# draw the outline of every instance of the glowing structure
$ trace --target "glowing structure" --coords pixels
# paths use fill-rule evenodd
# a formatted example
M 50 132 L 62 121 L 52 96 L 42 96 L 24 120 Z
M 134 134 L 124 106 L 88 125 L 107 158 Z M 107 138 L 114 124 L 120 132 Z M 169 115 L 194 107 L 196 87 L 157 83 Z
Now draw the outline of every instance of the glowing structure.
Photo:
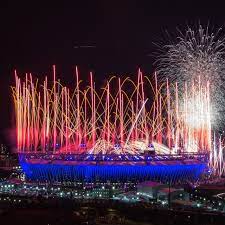
M 144 77 L 141 71 L 138 71 L 137 82 L 132 81 L 129 77 L 124 79 L 113 77 L 109 80 L 99 94 L 96 88 L 92 73 L 90 73 L 90 84 L 85 87 L 79 79 L 79 70 L 75 69 L 76 84 L 73 92 L 59 83 L 56 78 L 56 69 L 53 65 L 53 84 L 51 88 L 46 76 L 42 89 L 39 89 L 38 82 L 34 81 L 30 73 L 22 83 L 15 70 L 16 85 L 13 89 L 13 94 L 16 114 L 17 140 L 17 147 L 23 168 L 30 179 L 53 177 L 53 173 L 62 175 L 61 169 L 66 168 L 68 179 L 77 179 L 73 171 L 81 171 L 83 179 L 92 173 L 87 165 L 79 169 L 82 163 L 115 160 L 117 163 L 113 168 L 121 167 L 119 172 L 125 173 L 131 169 L 140 168 L 135 173 L 140 181 L 143 172 L 148 178 L 154 176 L 158 177 L 163 176 L 168 178 L 166 161 L 176 160 L 167 167 L 173 172 L 173 168 L 184 177 L 191 177 L 195 179 L 200 175 L 206 164 L 202 156 L 208 155 L 211 150 L 211 116 L 209 83 L 202 85 L 200 76 L 197 82 L 185 83 L 184 89 L 180 90 L 177 83 L 171 85 L 167 79 L 165 83 L 159 83 L 155 74 L 153 84 L 148 77 Z M 155 175 L 149 176 L 154 171 L 154 161 L 158 162 L 163 168 L 160 172 L 156 170 Z M 100 175 L 99 165 L 91 166 Z M 106 170 L 112 172 L 110 165 L 104 165 Z M 149 156 L 153 149 L 157 157 Z M 195 162 L 186 161 L 192 156 Z M 67 166 L 63 167 L 61 161 L 66 162 Z M 131 166 L 138 163 L 139 167 Z M 179 92 L 185 93 L 180 97 Z M 126 167 L 122 166 L 125 161 Z M 123 174 L 122 178 L 128 176 Z M 186 167 L 190 169 L 188 173 Z

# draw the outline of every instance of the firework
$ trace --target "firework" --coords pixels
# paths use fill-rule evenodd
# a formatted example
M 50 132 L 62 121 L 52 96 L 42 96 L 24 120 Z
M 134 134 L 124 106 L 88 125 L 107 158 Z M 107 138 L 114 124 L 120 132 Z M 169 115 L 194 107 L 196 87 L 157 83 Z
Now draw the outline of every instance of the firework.
M 175 154 L 184 152 L 207 153 L 211 150 L 211 116 L 210 83 L 201 80 L 199 76 L 197 81 L 185 82 L 184 86 L 176 83 L 170 83 L 168 79 L 159 83 L 156 74 L 152 82 L 139 69 L 136 82 L 128 77 L 124 79 L 112 77 L 101 90 L 97 90 L 92 73 L 90 73 L 90 84 L 83 88 L 79 79 L 78 69 L 75 70 L 76 80 L 75 90 L 71 91 L 56 80 L 56 69 L 53 65 L 53 86 L 46 77 L 41 87 L 31 74 L 22 82 L 15 71 L 16 86 L 12 88 L 16 116 L 17 138 L 17 148 L 19 153 L 45 153 L 50 152 L 56 154 L 84 153 L 97 154 L 138 154 L 149 150 L 153 147 L 157 154 Z M 184 93 L 180 99 L 180 92 Z
M 189 27 L 184 33 L 180 32 L 175 42 L 168 45 L 160 46 L 160 53 L 156 59 L 158 75 L 163 79 L 168 78 L 172 82 L 178 82 L 180 88 L 187 82 L 191 82 L 196 81 L 200 78 L 203 86 L 207 86 L 207 82 L 210 82 L 210 90 L 212 102 L 211 103 L 211 112 L 212 116 L 211 119 L 213 124 L 218 128 L 223 127 L 224 123 L 222 116 L 225 111 L 225 91 L 223 85 L 225 78 L 225 64 L 224 57 L 225 51 L 224 38 L 221 34 L 221 30 L 219 29 L 214 33 L 209 31 L 208 26 L 204 29 L 201 25 L 195 30 Z

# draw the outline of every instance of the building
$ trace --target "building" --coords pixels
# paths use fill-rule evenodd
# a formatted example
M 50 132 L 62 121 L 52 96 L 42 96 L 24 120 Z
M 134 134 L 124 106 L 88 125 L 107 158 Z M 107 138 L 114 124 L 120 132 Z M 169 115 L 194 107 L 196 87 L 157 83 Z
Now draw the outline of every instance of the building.
M 185 200 L 185 201 L 189 200 L 189 193 L 185 192 L 184 189 L 179 189 L 166 187 L 166 188 L 159 189 L 158 194 L 157 196 L 159 200 L 164 201 L 164 200 L 168 201 L 169 197 L 171 201 L 178 200 Z
M 157 198 L 157 195 L 159 191 L 159 189 L 166 187 L 168 186 L 165 184 L 159 183 L 157 182 L 147 181 L 142 183 L 141 183 L 137 185 L 137 192 L 139 196 L 143 195 L 148 196 L 152 198 Z
M 176 200 L 185 200 L 185 201 L 189 200 L 189 194 L 182 189 L 172 188 L 169 187 L 168 184 L 162 184 L 162 183 L 147 181 L 149 182 L 144 182 L 137 185 L 137 194 L 140 196 L 146 196 L 150 199 L 155 199 L 161 201 L 168 201 L 170 195 L 170 199 L 171 201 Z

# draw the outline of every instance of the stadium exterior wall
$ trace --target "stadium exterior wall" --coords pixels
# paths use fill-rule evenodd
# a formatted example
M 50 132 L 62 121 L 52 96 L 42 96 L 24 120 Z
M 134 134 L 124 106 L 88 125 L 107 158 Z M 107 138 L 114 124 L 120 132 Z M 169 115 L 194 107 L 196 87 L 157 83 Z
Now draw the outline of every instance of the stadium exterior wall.
M 147 180 L 176 183 L 177 182 L 195 181 L 199 179 L 207 167 L 207 163 L 201 162 L 197 163 L 183 164 L 162 164 L 164 165 L 156 164 L 152 165 L 128 164 L 107 164 L 100 165 L 96 164 L 63 164 L 55 162 L 41 163 L 35 163 L 23 160 L 21 160 L 20 163 L 23 170 L 26 176 L 26 179 L 31 181 L 50 182 L 74 182 L 78 181 L 83 182 L 108 182 L 106 181 L 115 182 L 139 182 Z

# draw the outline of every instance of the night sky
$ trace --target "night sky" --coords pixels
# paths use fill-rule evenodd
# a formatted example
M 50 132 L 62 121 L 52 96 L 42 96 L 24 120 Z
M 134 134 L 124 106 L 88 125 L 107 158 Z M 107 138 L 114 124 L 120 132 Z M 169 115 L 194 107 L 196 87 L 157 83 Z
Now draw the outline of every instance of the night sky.
M 20 1 L 16 4 L 2 6 L 0 14 L 0 53 L 1 57 L 0 70 L 0 141 L 10 145 L 9 131 L 14 127 L 12 99 L 9 86 L 14 84 L 14 79 L 13 70 L 17 69 L 21 77 L 27 72 L 32 72 L 36 77 L 41 78 L 45 75 L 51 76 L 51 66 L 56 63 L 58 76 L 62 79 L 65 84 L 72 85 L 74 81 L 73 76 L 74 65 L 78 65 L 81 73 L 81 79 L 85 80 L 88 76 L 88 71 L 93 71 L 97 82 L 103 81 L 111 75 L 117 74 L 123 76 L 128 75 L 134 77 L 139 66 L 146 74 L 151 74 L 154 70 L 155 66 L 153 65 L 154 59 L 152 55 L 156 48 L 153 43 L 162 40 L 166 43 L 166 30 L 173 35 L 177 27 L 184 29 L 187 24 L 191 25 L 200 23 L 204 25 L 208 24 L 218 27 L 224 27 L 225 16 L 187 16 L 179 10 L 169 10 L 169 5 L 164 7 L 164 13 L 168 8 L 167 13 L 173 16 L 153 16 L 159 14 L 164 14 L 160 8 L 154 9 L 149 1 L 136 3 L 129 1 L 117 1 L 120 3 L 111 3 L 103 1 L 97 1 L 84 2 L 80 4 L 75 1 L 73 5 L 57 6 L 59 5 L 43 6 L 39 6 L 32 3 L 29 5 L 21 5 Z M 181 16 L 175 16 L 179 13 Z

